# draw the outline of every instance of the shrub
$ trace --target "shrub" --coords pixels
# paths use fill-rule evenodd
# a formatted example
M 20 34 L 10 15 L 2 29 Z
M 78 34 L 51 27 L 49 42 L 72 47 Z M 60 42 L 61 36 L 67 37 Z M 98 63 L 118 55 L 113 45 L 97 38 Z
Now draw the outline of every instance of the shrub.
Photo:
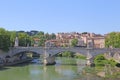
M 81 59 L 86 59 L 86 56 L 82 55 L 76 55 L 73 57 Z
M 103 55 L 97 55 L 94 60 L 95 65 L 98 66 L 104 66 L 104 61 L 105 59 Z
M 69 51 L 66 51 L 62 53 L 62 57 L 73 57 L 74 55 L 74 53 Z
M 105 59 L 105 57 L 104 56 L 100 54 L 101 55 L 96 56 L 94 60 L 95 65 L 98 66 L 106 66 L 104 65 L 108 64 L 112 66 L 116 66 L 117 62 L 116 63 L 113 59 L 109 60 Z

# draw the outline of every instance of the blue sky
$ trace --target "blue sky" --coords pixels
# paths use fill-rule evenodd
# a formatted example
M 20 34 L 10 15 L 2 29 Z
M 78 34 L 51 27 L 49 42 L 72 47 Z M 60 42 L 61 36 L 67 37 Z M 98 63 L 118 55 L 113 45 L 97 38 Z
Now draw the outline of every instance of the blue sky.
M 35 30 L 42 31 L 50 33 L 65 32 L 92 32 L 96 33 L 105 34 L 109 32 L 116 31 L 120 31 L 120 0 L 0 0 L 0 27 L 4 28 L 8 30 L 15 30 L 17 31 L 22 30 L 26 31 Z

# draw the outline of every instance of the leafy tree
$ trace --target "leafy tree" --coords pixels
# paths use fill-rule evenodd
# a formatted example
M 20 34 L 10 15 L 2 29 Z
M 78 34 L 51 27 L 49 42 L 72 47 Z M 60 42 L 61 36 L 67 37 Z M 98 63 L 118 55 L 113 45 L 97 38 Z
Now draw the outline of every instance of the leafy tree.
M 56 37 L 57 36 L 53 33 L 51 34 L 42 32 L 41 30 L 39 33 L 34 36 L 33 37 L 33 38 L 37 38 L 41 40 L 38 42 L 38 46 L 44 46 L 45 45 L 45 41 L 48 40 L 55 39 Z
M 30 46 L 34 46 L 34 41 L 32 36 L 29 36 L 30 42 L 29 46 L 30 44 Z
M 50 39 L 50 35 L 47 33 L 44 35 L 46 40 L 49 40 Z
M 44 46 L 45 44 L 45 38 L 43 37 L 41 38 L 40 39 L 40 40 L 38 44 L 40 46 Z
M 44 33 L 45 32 L 41 31 L 36 34 L 37 35 L 44 35 Z
M 73 39 L 71 42 L 71 46 L 75 47 L 75 45 L 76 47 L 78 43 L 78 39 Z
M 116 48 L 120 48 L 120 32 L 113 32 L 109 33 L 106 37 L 105 42 L 105 46 L 108 47 L 112 46 L 112 47 Z
M 2 28 L 0 28 L 0 49 L 4 50 L 8 50 L 10 46 L 10 36 L 9 32 Z
M 29 35 L 25 33 L 18 33 L 19 45 L 20 46 L 26 46 L 30 45 L 31 41 L 31 39 Z
M 97 55 L 94 60 L 95 65 L 98 66 L 105 66 L 105 60 L 106 60 L 104 56 L 102 55 Z
M 84 32 L 81 34 L 87 34 L 89 32 Z
M 11 47 L 14 47 L 15 41 L 16 36 L 18 36 L 19 42 L 19 46 L 29 46 L 27 45 L 32 46 L 34 45 L 34 41 L 33 38 L 39 38 L 40 40 L 38 44 L 40 46 L 44 46 L 44 44 L 46 40 L 55 39 L 56 37 L 54 33 L 50 34 L 46 33 L 46 34 L 42 31 L 39 32 L 35 35 L 31 35 L 30 37 L 30 34 L 23 32 L 10 31 L 6 31 L 4 28 L 0 28 L 0 49 L 4 50 L 8 50 L 10 46 Z
M 56 35 L 53 33 L 49 36 L 51 36 L 51 39 L 56 39 Z
M 10 34 L 10 47 L 13 47 L 15 43 L 16 33 L 15 31 L 11 31 L 9 32 Z

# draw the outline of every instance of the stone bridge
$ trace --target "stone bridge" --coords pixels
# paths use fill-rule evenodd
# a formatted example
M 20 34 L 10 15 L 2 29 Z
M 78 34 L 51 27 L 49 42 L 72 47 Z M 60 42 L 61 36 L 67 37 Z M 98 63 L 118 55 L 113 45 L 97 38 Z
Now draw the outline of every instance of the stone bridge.
M 21 47 L 17 44 L 19 44 L 18 36 L 17 38 L 16 36 L 15 43 L 14 47 L 10 48 L 9 52 L 8 53 L 11 57 L 18 54 L 22 53 L 23 54 L 22 52 L 30 52 L 39 54 L 44 55 L 44 61 L 45 59 L 44 63 L 54 63 L 55 61 L 54 57 L 53 59 L 54 55 L 55 55 L 62 52 L 67 51 L 69 51 L 81 54 L 86 56 L 88 61 L 87 60 L 87 64 L 90 64 L 90 59 L 93 59 L 96 55 L 101 54 L 107 53 L 106 56 L 106 58 L 112 58 L 110 57 L 115 58 L 113 59 L 120 63 L 120 49 L 118 48 L 89 48 L 90 47 L 89 45 L 87 46 L 88 48 L 77 47 L 54 47 L 50 46 L 49 42 L 45 42 L 45 47 Z M 48 59 L 47 61 L 47 58 L 50 58 L 50 60 Z M 52 62 L 49 62 L 50 61 Z
M 95 56 L 99 54 L 107 53 L 111 52 L 112 53 L 120 53 L 120 49 L 118 48 L 111 49 L 109 48 L 87 48 L 73 47 L 45 47 L 47 48 L 41 47 L 14 47 L 9 50 L 9 54 L 12 56 L 18 54 L 22 52 L 33 52 L 39 54 L 44 54 L 46 51 L 47 54 L 51 54 L 53 56 L 61 52 L 68 51 L 69 51 L 82 54 L 86 56 L 87 56 L 88 51 L 92 56 Z
M 14 47 L 10 49 L 9 54 L 11 56 L 13 56 L 19 54 L 23 52 L 29 52 L 36 53 L 42 55 L 46 55 L 43 57 L 46 57 L 44 62 L 45 64 L 48 63 L 54 63 L 55 61 L 56 60 L 52 57 L 59 53 L 66 51 L 69 51 L 81 54 L 87 57 L 87 59 L 89 59 L 87 63 L 88 65 L 91 64 L 90 59 L 93 60 L 92 57 L 93 59 L 96 55 L 101 54 L 107 53 L 106 56 L 106 57 L 110 59 L 111 57 L 115 59 L 114 60 L 118 62 L 119 64 L 120 62 L 120 49 L 118 48 L 112 48 L 114 49 L 106 48 L 88 48 L 74 47 L 45 47 L 47 48 L 41 47 Z M 46 59 L 49 58 L 48 60 Z M 50 57 L 49 55 L 50 53 Z M 50 61 L 52 62 L 49 62 Z

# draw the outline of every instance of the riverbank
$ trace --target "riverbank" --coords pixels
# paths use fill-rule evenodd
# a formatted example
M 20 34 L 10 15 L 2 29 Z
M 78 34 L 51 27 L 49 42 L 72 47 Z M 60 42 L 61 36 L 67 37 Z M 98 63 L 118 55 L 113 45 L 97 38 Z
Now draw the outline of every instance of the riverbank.
M 33 60 L 32 58 L 25 58 L 27 59 L 23 59 L 18 61 L 6 63 L 5 62 L 4 66 L 13 66 L 18 64 L 25 63 L 29 62 Z
M 120 68 L 116 67 L 113 67 L 109 65 L 102 67 L 85 67 L 83 71 L 85 75 L 86 74 L 92 74 L 102 78 L 106 80 L 120 80 Z
M 115 62 L 113 59 L 109 60 L 108 60 L 103 56 L 105 55 L 99 55 L 97 56 L 96 56 L 94 60 L 95 66 L 96 67 L 85 67 L 84 69 L 85 71 L 84 72 L 93 74 L 100 77 L 104 78 L 106 80 L 110 80 L 108 79 L 112 80 L 110 79 L 115 80 L 117 79 L 118 80 L 120 79 L 120 67 L 116 66 L 120 63 Z

